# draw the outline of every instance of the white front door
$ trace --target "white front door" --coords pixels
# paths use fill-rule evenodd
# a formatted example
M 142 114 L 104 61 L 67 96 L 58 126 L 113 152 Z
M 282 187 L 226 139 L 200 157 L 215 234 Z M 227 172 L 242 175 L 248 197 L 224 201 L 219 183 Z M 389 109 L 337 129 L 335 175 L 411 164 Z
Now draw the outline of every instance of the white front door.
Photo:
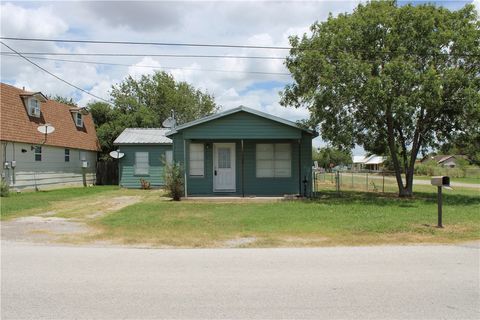
M 235 143 L 213 143 L 213 187 L 214 191 L 219 192 L 230 192 L 236 190 L 235 177 L 236 176 L 235 169 Z

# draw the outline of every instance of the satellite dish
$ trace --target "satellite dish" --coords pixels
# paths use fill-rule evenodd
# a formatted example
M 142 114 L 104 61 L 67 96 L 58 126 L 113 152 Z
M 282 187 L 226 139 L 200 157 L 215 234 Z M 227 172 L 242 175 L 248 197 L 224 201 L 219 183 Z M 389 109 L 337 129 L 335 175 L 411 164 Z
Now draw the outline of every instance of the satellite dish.
M 52 125 L 48 124 L 45 124 L 38 127 L 37 126 L 37 130 L 41 133 L 46 135 L 49 134 L 53 133 L 55 130 L 55 129 Z
M 176 123 L 176 121 L 173 117 L 169 117 L 162 122 L 162 126 L 166 128 L 171 128 L 175 127 Z
M 118 150 L 114 150 L 116 151 L 112 151 L 108 154 L 113 158 L 115 159 L 119 159 L 123 157 L 124 157 L 124 153 L 122 153 Z

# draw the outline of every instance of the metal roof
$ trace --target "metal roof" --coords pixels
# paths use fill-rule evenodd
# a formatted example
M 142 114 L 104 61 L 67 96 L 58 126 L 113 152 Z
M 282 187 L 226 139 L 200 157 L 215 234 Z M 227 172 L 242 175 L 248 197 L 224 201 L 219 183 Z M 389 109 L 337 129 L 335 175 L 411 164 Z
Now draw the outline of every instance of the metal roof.
M 127 144 L 172 144 L 172 140 L 166 137 L 166 133 L 171 129 L 163 128 L 127 128 L 114 140 L 114 145 Z
M 305 128 L 294 122 L 275 116 L 253 109 L 244 106 L 241 106 L 211 115 L 189 122 L 176 127 L 167 133 L 166 135 L 169 136 L 176 133 L 181 130 L 203 123 L 242 111 L 256 115 L 270 120 L 285 124 L 310 133 L 316 135 L 315 131 Z
M 384 162 L 385 161 L 385 157 L 374 155 L 370 155 L 372 156 L 353 156 L 353 163 L 368 164 L 380 164 Z
M 372 155 L 366 162 L 365 164 L 382 164 L 384 162 L 385 158 L 381 156 Z

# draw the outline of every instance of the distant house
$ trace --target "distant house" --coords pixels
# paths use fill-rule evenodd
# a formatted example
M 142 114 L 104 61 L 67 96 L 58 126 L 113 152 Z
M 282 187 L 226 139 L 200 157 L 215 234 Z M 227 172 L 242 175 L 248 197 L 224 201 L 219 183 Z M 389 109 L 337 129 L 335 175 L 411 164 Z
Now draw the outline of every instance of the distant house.
M 366 156 L 353 156 L 352 161 L 352 169 L 357 171 L 362 170 L 367 170 L 378 171 L 382 170 L 384 161 L 386 160 L 386 157 L 379 156 L 375 155 L 369 155 L 371 156 L 364 155 Z
M 115 139 L 114 144 L 124 156 L 119 161 L 119 184 L 124 187 L 131 188 L 141 188 L 140 180 L 143 179 L 149 182 L 152 187 L 159 187 L 164 185 L 164 162 L 172 162 L 172 140 L 164 135 L 171 129 L 157 128 L 127 128 Z
M 11 187 L 18 189 L 69 184 L 82 184 L 84 175 L 88 184 L 94 184 L 97 153 L 99 146 L 93 120 L 86 109 L 73 107 L 49 99 L 40 92 L 30 92 L 2 83 L 0 94 L 0 143 L 1 175 Z M 46 124 L 55 128 L 54 132 L 46 135 L 36 130 L 41 126 Z
M 173 140 L 173 160 L 181 164 L 185 173 L 185 196 L 282 196 L 288 194 L 298 195 L 311 194 L 312 160 L 312 140 L 316 133 L 293 122 L 245 107 L 238 107 L 175 127 L 165 135 Z
M 436 155 L 434 156 L 428 156 L 424 157 L 421 161 L 423 163 L 430 161 L 433 161 L 438 165 L 443 167 L 454 168 L 458 166 L 458 160 L 462 159 L 466 160 L 467 158 L 466 156 L 462 155 Z

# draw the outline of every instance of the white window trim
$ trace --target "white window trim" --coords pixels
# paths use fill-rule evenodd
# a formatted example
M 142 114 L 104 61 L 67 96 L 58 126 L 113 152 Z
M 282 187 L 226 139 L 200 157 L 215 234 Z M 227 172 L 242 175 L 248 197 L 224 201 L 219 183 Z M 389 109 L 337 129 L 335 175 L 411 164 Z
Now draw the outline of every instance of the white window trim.
M 76 114 L 75 112 L 75 118 L 74 116 L 76 126 L 79 127 L 83 127 L 84 121 L 83 122 L 83 117 L 81 113 L 77 112 Z
M 39 118 L 41 115 L 41 110 L 40 101 L 34 98 L 29 98 L 27 103 L 28 109 L 28 114 L 31 116 Z
M 192 177 L 204 177 L 205 175 L 205 157 L 204 144 L 202 143 L 191 143 L 189 149 L 189 176 Z M 193 162 L 194 163 L 198 164 L 198 166 L 192 166 Z M 198 149 L 196 150 L 191 150 L 193 149 Z M 196 159 L 191 159 L 194 158 Z
M 69 148 L 65 148 L 64 151 L 64 162 L 70 162 L 71 150 Z M 68 154 L 67 152 L 68 150 Z M 67 159 L 68 157 L 68 161 Z
M 149 152 L 135 152 L 134 175 L 139 176 L 148 176 L 149 174 L 149 166 L 150 168 L 149 161 Z M 139 156 L 145 156 L 146 162 L 144 163 L 139 164 Z
M 35 146 L 34 151 L 34 161 L 39 162 L 41 162 L 43 157 L 42 156 L 42 146 Z M 37 155 L 41 156 L 40 157 L 40 160 L 37 160 Z M 39 152 L 36 151 L 39 150 Z
M 292 178 L 292 145 L 289 143 L 256 143 L 256 157 L 255 161 L 256 167 L 256 178 Z M 270 145 L 273 153 L 271 159 L 259 159 L 259 150 L 258 152 L 259 145 Z M 259 161 L 271 161 L 271 174 L 259 174 Z M 288 145 L 288 156 L 283 159 L 279 158 L 280 149 L 280 145 Z M 280 162 L 286 162 L 288 161 L 288 175 L 279 174 L 278 170 L 280 170 Z M 287 168 L 282 168 L 283 170 L 287 170 Z

